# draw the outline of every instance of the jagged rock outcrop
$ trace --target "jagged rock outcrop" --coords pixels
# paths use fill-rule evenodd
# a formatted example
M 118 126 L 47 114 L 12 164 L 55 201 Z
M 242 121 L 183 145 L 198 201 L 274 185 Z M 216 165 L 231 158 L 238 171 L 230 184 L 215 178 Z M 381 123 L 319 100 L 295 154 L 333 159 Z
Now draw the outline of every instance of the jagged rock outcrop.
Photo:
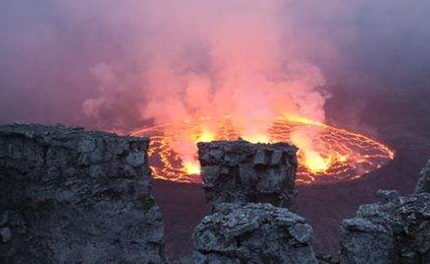
M 147 151 L 149 142 L 147 138 L 122 137 L 114 134 L 99 132 L 86 132 L 82 129 L 62 126 L 48 126 L 24 124 L 0 125 L 0 263 L 17 264 L 82 263 L 89 264 L 128 263 L 151 264 L 164 263 L 163 244 L 163 228 L 160 211 L 150 192 L 150 171 L 147 161 Z
M 194 245 L 195 251 L 193 255 L 191 264 L 239 264 L 243 263 L 264 264 L 314 264 L 318 263 L 311 245 L 312 241 L 312 227 L 306 223 L 304 219 L 284 208 L 278 208 L 268 204 L 235 204 L 219 204 L 214 206 L 214 213 L 204 218 L 196 228 L 194 234 Z
M 425 167 L 421 170 L 420 175 L 420 177 L 415 189 L 415 193 L 430 193 L 430 160 L 429 160 Z
M 217 141 L 198 144 L 199 154 L 199 158 L 202 170 L 203 188 L 205 189 L 206 199 L 211 205 L 222 203 L 269 203 L 279 207 L 287 207 L 294 210 L 294 198 L 296 194 L 295 185 L 295 175 L 297 168 L 296 148 L 286 143 L 264 144 L 252 144 L 246 141 L 240 139 L 235 141 Z
M 396 191 L 379 191 L 378 194 L 382 197 L 383 201 L 375 204 L 362 205 L 354 218 L 343 221 L 341 228 L 341 246 L 340 263 L 345 264 L 426 264 L 430 263 L 430 193 L 419 193 L 400 197 Z

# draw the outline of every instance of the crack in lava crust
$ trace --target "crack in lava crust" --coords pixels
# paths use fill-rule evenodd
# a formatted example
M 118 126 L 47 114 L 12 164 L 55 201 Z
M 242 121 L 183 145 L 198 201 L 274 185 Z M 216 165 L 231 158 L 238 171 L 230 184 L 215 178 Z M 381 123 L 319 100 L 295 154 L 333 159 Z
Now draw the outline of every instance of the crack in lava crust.
M 323 123 L 301 118 L 288 119 L 284 118 L 279 118 L 268 131 L 270 142 L 287 142 L 294 144 L 292 138 L 293 132 L 302 129 L 317 129 L 318 133 L 314 135 L 312 142 L 319 155 L 325 160 L 324 169 L 318 170 L 312 169 L 303 151 L 299 149 L 298 154 L 299 167 L 296 177 L 296 184 L 325 183 L 332 183 L 338 181 L 357 179 L 372 171 L 380 168 L 394 159 L 394 152 L 389 147 L 366 136 L 352 131 L 327 125 Z M 175 128 L 169 124 L 144 128 L 130 133 L 134 136 L 149 136 L 151 140 L 149 155 L 154 178 L 185 183 L 200 183 L 199 168 L 196 164 L 185 169 L 178 154 L 170 147 L 172 142 L 181 140 L 179 135 L 187 134 L 197 142 L 205 136 L 200 122 L 185 121 L 182 128 Z M 218 121 L 216 135 L 206 140 L 234 140 L 240 136 L 229 121 L 229 119 Z

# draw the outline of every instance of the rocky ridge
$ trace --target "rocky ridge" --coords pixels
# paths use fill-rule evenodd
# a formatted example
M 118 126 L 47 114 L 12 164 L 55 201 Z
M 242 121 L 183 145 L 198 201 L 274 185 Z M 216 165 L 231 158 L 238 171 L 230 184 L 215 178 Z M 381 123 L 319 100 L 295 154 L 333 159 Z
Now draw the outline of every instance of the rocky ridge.
M 68 127 L 60 125 L 48 126 L 29 124 L 0 125 L 0 263 L 22 264 L 55 263 L 127 263 L 156 264 L 165 262 L 163 250 L 163 226 L 160 212 L 150 192 L 150 171 L 147 158 L 149 138 L 120 137 L 114 134 L 101 132 L 87 132 L 80 128 Z
M 345 264 L 363 264 L 367 263 L 384 264 L 423 264 L 430 263 L 430 210 L 429 175 L 429 162 L 422 171 L 414 194 L 400 196 L 397 191 L 391 190 L 379 190 L 378 195 L 382 201 L 372 204 L 362 205 L 357 212 L 355 218 L 344 220 L 341 227 L 341 242 L 340 263 Z
M 80 128 L 26 124 L 0 125 L 0 263 L 20 264 L 59 263 L 123 263 L 150 264 L 167 263 L 163 250 L 163 228 L 160 211 L 151 194 L 150 185 L 150 172 L 147 156 L 149 138 L 124 137 L 104 132 L 88 132 Z M 178 262 L 182 264 L 305 263 L 340 264 L 430 264 L 430 162 L 423 168 L 415 192 L 408 195 L 400 195 L 392 190 L 378 192 L 380 202 L 360 206 L 354 218 L 344 220 L 340 229 L 341 237 L 339 259 L 315 253 L 312 247 L 312 227 L 301 217 L 289 211 L 294 207 L 294 180 L 297 163 L 295 155 L 297 149 L 287 144 L 253 144 L 241 140 L 230 142 L 199 143 L 199 157 L 202 164 L 204 185 L 207 199 L 212 206 L 212 212 L 201 221 L 194 231 L 194 253 Z

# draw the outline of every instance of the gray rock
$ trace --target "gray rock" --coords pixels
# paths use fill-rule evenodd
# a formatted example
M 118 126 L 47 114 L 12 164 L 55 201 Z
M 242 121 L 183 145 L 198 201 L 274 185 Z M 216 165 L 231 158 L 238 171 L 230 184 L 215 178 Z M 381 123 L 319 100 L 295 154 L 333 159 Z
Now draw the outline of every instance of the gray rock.
M 430 193 L 430 160 L 429 160 L 425 167 L 421 170 L 420 177 L 415 189 L 415 193 L 421 193 L 425 192 L 426 193 Z
M 275 207 L 269 204 L 250 204 L 245 205 L 233 204 L 219 204 L 215 205 L 213 214 L 205 217 L 196 228 L 194 234 L 194 246 L 195 250 L 192 263 L 199 264 L 239 264 L 243 263 L 264 264 L 314 264 L 318 263 L 312 247 L 312 229 L 303 218 L 283 208 Z
M 4 243 L 0 243 L 0 263 L 20 264 L 79 263 L 93 264 L 98 263 L 156 264 L 165 262 L 163 251 L 163 228 L 160 211 L 150 192 L 150 171 L 147 161 L 147 150 L 150 141 L 146 138 L 124 137 L 109 133 L 97 132 L 86 132 L 81 128 L 66 127 L 61 125 L 47 126 L 28 124 L 0 125 L 0 212 L 1 236 Z
M 199 154 L 199 158 L 202 169 L 203 188 L 205 189 L 206 199 L 211 205 L 222 203 L 269 203 L 279 207 L 287 207 L 293 210 L 295 205 L 294 198 L 296 194 L 295 185 L 295 175 L 297 168 L 296 148 L 285 143 L 267 144 L 254 144 L 241 140 L 234 141 L 216 141 L 208 143 L 198 143 Z
M 355 218 L 344 220 L 341 227 L 341 246 L 340 263 L 345 264 L 366 264 L 370 263 L 375 264 L 425 264 L 430 263 L 430 193 L 420 193 L 404 196 L 400 196 L 394 191 L 379 191 L 378 194 L 383 197 L 382 202 L 376 204 L 362 205 L 356 214 Z
M 5 243 L 9 242 L 12 238 L 12 233 L 10 229 L 11 228 L 5 227 L 4 228 L 0 228 L 0 237 L 2 242 Z

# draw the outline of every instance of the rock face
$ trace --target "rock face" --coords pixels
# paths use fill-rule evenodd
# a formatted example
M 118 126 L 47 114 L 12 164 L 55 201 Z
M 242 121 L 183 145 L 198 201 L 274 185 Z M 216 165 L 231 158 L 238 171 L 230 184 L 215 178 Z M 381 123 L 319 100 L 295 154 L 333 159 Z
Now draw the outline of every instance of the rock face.
M 429 160 L 425 167 L 421 170 L 420 177 L 415 189 L 415 193 L 430 193 L 430 160 Z
M 214 214 L 205 217 L 196 228 L 194 235 L 194 244 L 195 252 L 193 256 L 194 264 L 239 264 L 243 263 L 264 264 L 318 264 L 311 246 L 312 234 L 312 227 L 306 223 L 303 218 L 283 208 L 278 208 L 268 204 L 250 204 L 245 205 L 233 204 L 219 204 L 214 207 Z
M 150 193 L 150 172 L 147 161 L 147 151 L 149 142 L 148 138 L 121 137 L 114 134 L 99 132 L 86 132 L 82 129 L 60 126 L 50 126 L 15 124 L 0 127 L 0 263 L 16 264 L 85 263 L 128 263 L 151 264 L 164 263 L 163 246 L 163 228 L 160 212 Z
M 202 169 L 203 188 L 205 189 L 206 199 L 210 204 L 215 205 L 219 203 L 270 203 L 275 206 L 282 207 L 294 208 L 294 198 L 296 194 L 295 185 L 295 175 L 297 168 L 296 148 L 285 143 L 267 144 L 254 144 L 241 140 L 235 141 L 216 141 L 208 143 L 198 143 L 199 154 L 199 158 Z
M 177 263 L 198 264 L 240 264 L 244 263 L 263 264 L 314 264 L 318 263 L 311 245 L 312 241 L 312 227 L 306 223 L 304 219 L 283 207 L 294 208 L 295 186 L 295 174 L 297 169 L 296 148 L 285 143 L 269 144 L 254 144 L 241 140 L 235 141 L 218 141 L 198 144 L 200 162 L 202 169 L 203 187 L 206 192 L 206 199 L 212 206 L 212 215 L 206 216 L 196 228 L 194 234 L 194 255 L 183 259 Z
M 382 202 L 375 204 L 362 205 L 353 219 L 344 220 L 341 227 L 341 248 L 340 263 L 345 264 L 425 264 L 430 263 L 430 193 L 421 193 L 404 196 L 399 196 L 396 191 L 379 191 L 378 194 L 384 198 Z

